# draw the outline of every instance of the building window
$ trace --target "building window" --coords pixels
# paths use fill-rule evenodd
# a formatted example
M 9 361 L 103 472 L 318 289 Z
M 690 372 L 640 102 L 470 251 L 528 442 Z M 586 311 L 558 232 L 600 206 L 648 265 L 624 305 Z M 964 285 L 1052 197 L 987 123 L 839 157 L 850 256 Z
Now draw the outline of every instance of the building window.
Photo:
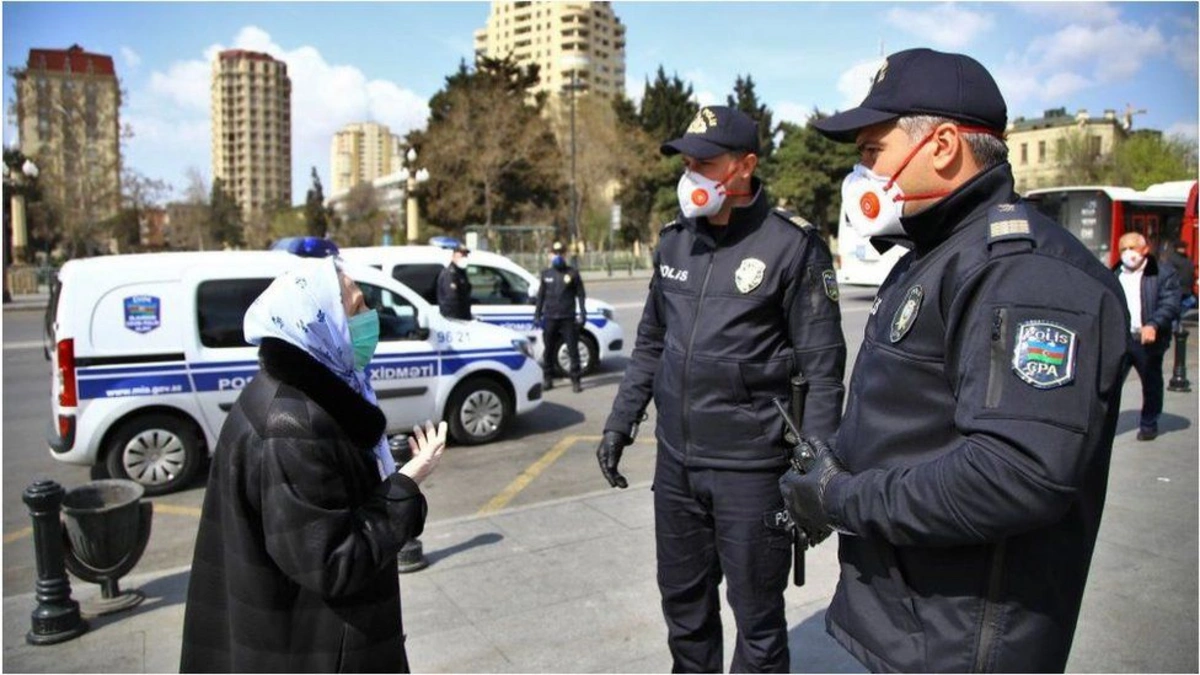
M 1028 144 L 1023 142 L 1020 146 L 1020 161 L 1021 165 L 1028 165 Z
M 1066 139 L 1061 138 L 1056 140 L 1056 159 L 1060 162 L 1066 161 Z
M 1038 141 L 1038 163 L 1044 163 L 1046 159 L 1046 145 L 1045 141 Z
M 1089 137 L 1090 145 L 1090 150 L 1093 157 L 1098 157 L 1101 153 L 1101 137 L 1097 135 L 1094 135 Z

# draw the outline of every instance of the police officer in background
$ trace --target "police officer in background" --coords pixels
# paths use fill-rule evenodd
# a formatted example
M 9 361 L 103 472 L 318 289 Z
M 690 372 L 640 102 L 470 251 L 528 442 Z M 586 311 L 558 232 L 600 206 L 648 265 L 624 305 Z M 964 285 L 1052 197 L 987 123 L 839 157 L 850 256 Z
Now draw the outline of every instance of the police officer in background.
M 553 375 L 560 345 L 566 343 L 569 359 L 569 375 L 574 393 L 581 392 L 579 351 L 578 347 L 579 331 L 586 322 L 586 297 L 583 282 L 577 270 L 569 266 L 564 257 L 563 243 L 555 242 L 551 250 L 551 266 L 540 273 L 541 282 L 537 294 L 534 316 L 534 325 L 543 324 L 543 390 L 550 390 L 553 386 Z
M 467 275 L 467 257 L 470 251 L 466 246 L 459 244 L 453 250 L 451 261 L 439 274 L 437 282 L 437 298 L 440 311 L 447 319 L 472 320 L 471 305 L 472 301 L 471 297 L 472 287 Z
M 654 493 L 658 578 L 674 672 L 721 672 L 724 666 L 719 587 L 723 575 L 738 630 L 732 672 L 787 672 L 790 665 L 784 597 L 791 557 L 790 537 L 777 481 L 786 466 L 782 421 L 770 401 L 790 396 L 789 379 L 801 371 L 811 383 L 803 427 L 825 437 L 836 430 L 840 417 L 846 349 L 841 327 L 837 285 L 828 248 L 809 223 L 772 208 L 770 199 L 756 173 L 759 148 L 757 123 L 738 110 L 721 106 L 702 107 L 682 137 L 661 145 L 663 155 L 682 154 L 685 171 L 678 184 L 681 215 L 662 230 L 649 292 L 633 351 L 596 455 L 610 486 L 628 486 L 617 465 L 653 394 L 657 412 Z
M 829 633 L 873 671 L 1062 671 L 1067 661 L 1100 521 L 1122 386 L 1129 317 L 1117 279 L 1066 229 L 1043 217 L 1016 194 L 1004 139 L 1006 104 L 990 73 L 970 57 L 915 48 L 888 56 L 860 107 L 810 123 L 829 139 L 856 143 L 862 160 L 842 186 L 849 222 L 878 247 L 898 243 L 910 248 L 877 292 L 849 386 L 849 402 L 832 450 L 820 435 L 805 442 L 816 455 L 815 467 L 803 475 L 790 470 L 780 482 L 792 516 L 804 529 L 832 528 L 839 532 L 840 578 L 825 620 Z

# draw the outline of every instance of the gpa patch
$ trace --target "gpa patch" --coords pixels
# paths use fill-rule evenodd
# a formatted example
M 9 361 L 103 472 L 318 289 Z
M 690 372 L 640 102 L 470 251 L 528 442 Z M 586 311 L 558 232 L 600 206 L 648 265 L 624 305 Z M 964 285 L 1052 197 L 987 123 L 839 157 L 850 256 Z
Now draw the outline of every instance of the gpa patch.
M 125 328 L 138 333 L 147 333 L 161 326 L 161 302 L 159 297 L 147 295 L 136 295 L 125 298 L 123 302 Z
M 889 338 L 892 343 L 897 343 L 909 332 L 919 312 L 924 293 L 921 285 L 915 285 L 909 289 L 902 304 L 895 312 L 890 330 Z
M 840 294 L 836 279 L 836 276 L 833 270 L 826 270 L 822 272 L 822 279 L 826 296 L 833 302 L 837 302 Z
M 735 284 L 738 290 L 744 294 L 749 293 L 758 287 L 764 278 L 765 266 L 764 262 L 755 258 L 745 258 L 735 272 Z
M 1050 389 L 1068 384 L 1073 381 L 1074 376 L 1077 333 L 1053 322 L 1038 320 L 1032 320 L 1019 323 L 1017 330 L 1012 362 L 1012 369 L 1020 379 L 1035 388 Z

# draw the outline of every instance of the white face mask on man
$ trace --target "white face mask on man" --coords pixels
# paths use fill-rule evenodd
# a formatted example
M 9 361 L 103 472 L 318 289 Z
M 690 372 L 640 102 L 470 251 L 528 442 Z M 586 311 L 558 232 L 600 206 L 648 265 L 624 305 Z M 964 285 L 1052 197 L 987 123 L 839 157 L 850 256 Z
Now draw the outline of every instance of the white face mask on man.
M 1120 254 L 1122 263 L 1127 270 L 1135 271 L 1141 266 L 1145 259 L 1144 255 L 1139 251 L 1135 249 L 1124 249 Z
M 688 170 L 682 175 L 677 186 L 677 195 L 680 207 L 685 217 L 692 219 L 699 217 L 707 217 L 715 215 L 721 210 L 727 195 L 727 191 L 723 181 L 717 181 L 709 179 L 698 173 Z
M 898 184 L 886 177 L 876 174 L 861 164 L 856 164 L 844 180 L 841 188 L 843 204 L 849 223 L 860 236 L 867 237 L 904 234 L 900 219 L 903 193 Z

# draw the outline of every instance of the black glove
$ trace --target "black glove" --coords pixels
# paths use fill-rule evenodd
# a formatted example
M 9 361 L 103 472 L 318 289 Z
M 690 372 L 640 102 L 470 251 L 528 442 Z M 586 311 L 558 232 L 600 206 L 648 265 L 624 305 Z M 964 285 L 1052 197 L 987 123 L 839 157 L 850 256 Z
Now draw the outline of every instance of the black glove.
M 847 473 L 825 442 L 811 438 L 802 438 L 794 450 L 794 457 L 807 453 L 808 457 L 803 462 L 807 468 L 803 475 L 793 467 L 780 477 L 779 486 L 790 516 L 795 524 L 806 532 L 813 546 L 831 534 L 830 520 L 824 502 L 827 486 L 837 476 Z
M 605 431 L 596 453 L 601 471 L 611 487 L 625 489 L 628 485 L 627 480 L 617 471 L 623 450 L 631 441 L 629 437 L 617 431 Z

